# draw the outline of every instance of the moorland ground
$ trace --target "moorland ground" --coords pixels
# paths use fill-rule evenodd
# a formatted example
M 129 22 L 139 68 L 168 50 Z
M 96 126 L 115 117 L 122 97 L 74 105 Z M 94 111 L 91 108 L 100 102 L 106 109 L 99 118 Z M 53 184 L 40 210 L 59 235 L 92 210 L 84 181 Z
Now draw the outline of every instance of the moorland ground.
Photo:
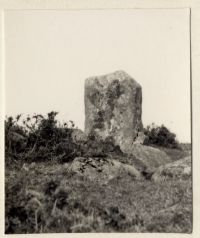
M 161 179 L 152 179 L 157 170 L 157 168 L 149 172 L 143 171 L 145 166 L 139 159 L 120 152 L 118 148 L 113 147 L 107 143 L 105 149 L 105 144 L 95 141 L 92 143 L 90 138 L 84 146 L 80 148 L 68 141 L 66 143 L 66 134 L 64 145 L 54 137 L 54 144 L 52 144 L 45 138 L 46 134 L 42 134 L 49 125 L 49 121 L 45 119 L 36 130 L 31 133 L 29 131 L 29 143 L 21 151 L 17 152 L 7 147 L 5 162 L 5 234 L 32 233 L 81 232 L 170 232 L 191 233 L 192 229 L 192 182 L 191 173 L 182 174 L 180 165 L 186 156 L 190 156 L 190 146 L 185 145 L 180 148 L 168 148 L 165 146 L 156 146 L 160 150 L 165 152 L 169 157 L 168 165 L 177 161 L 179 162 L 175 165 L 175 169 L 165 170 L 161 170 Z M 101 159 L 108 160 L 113 159 L 118 161 L 123 164 L 133 166 L 142 172 L 144 176 L 140 179 L 129 174 L 119 172 L 116 176 L 103 180 L 85 175 L 69 169 L 78 155 L 96 162 L 97 164 Z M 17 131 L 12 124 L 11 129 Z M 33 137 L 39 133 L 40 136 Z M 69 149 L 73 146 L 73 151 Z M 63 137 L 59 134 L 59 138 Z M 55 151 L 51 150 L 55 147 Z M 67 153 L 70 153 L 70 158 Z

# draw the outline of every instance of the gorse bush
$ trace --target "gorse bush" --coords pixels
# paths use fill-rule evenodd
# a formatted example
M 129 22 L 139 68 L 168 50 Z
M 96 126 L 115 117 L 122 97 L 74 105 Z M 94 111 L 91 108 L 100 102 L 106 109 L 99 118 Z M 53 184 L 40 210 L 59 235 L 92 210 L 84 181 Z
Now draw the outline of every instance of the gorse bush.
M 166 127 L 164 125 L 158 126 L 154 124 L 152 124 L 144 128 L 144 133 L 146 136 L 144 143 L 146 145 L 156 145 L 171 148 L 179 148 L 179 144 L 177 140 L 176 139 L 176 135 L 173 133 Z
M 75 150 L 77 149 L 75 145 L 72 140 L 71 135 L 75 126 L 71 120 L 69 127 L 67 122 L 62 124 L 57 122 L 56 118 L 57 112 L 51 111 L 53 112 L 48 113 L 46 117 L 40 114 L 35 115 L 31 117 L 29 116 L 21 121 L 21 115 L 19 115 L 15 118 L 11 117 L 6 118 L 5 123 L 5 147 L 6 157 L 12 157 L 14 158 L 32 161 L 39 160 L 50 160 L 55 158 L 56 155 L 59 158 L 64 157 L 70 159 Z M 65 143 L 65 150 L 59 150 L 58 147 L 63 143 Z

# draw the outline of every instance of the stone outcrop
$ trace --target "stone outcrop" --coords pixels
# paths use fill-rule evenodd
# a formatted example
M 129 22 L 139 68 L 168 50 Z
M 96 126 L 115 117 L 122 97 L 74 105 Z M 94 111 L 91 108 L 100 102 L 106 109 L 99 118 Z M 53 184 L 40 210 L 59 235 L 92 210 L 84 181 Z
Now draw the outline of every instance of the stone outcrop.
M 91 77 L 85 80 L 85 130 L 86 134 L 96 134 L 103 139 L 111 136 L 114 140 L 115 144 L 121 146 L 119 147 L 126 153 L 126 148 L 130 146 L 136 138 L 138 134 L 138 132 L 142 130 L 142 122 L 141 118 L 142 112 L 142 89 L 140 85 L 130 76 L 126 72 L 122 71 L 116 71 L 116 72 L 109 74 L 101 76 Z

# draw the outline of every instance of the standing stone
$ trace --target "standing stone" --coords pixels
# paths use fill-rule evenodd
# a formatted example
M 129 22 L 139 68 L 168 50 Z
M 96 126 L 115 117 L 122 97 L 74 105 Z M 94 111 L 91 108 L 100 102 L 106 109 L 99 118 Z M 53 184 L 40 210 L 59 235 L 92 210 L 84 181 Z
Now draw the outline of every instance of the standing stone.
M 115 144 L 120 146 L 123 151 L 126 151 L 134 141 L 137 136 L 138 132 L 142 130 L 142 123 L 141 119 L 142 109 L 141 105 L 142 103 L 142 90 L 140 85 L 130 76 L 126 72 L 122 71 L 116 71 L 116 72 L 109 74 L 101 76 L 93 77 L 86 79 L 85 84 L 85 130 L 86 134 L 90 134 L 90 133 L 98 135 L 100 138 L 105 139 L 110 136 L 114 140 Z

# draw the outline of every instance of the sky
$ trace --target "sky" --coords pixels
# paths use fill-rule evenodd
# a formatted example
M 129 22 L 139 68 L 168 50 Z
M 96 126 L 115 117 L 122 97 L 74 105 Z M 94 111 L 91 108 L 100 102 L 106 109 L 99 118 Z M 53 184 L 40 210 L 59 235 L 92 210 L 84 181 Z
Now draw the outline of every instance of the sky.
M 124 70 L 136 80 L 142 87 L 143 102 L 142 107 L 142 119 L 144 126 L 153 123 L 159 125 L 163 124 L 176 134 L 179 142 L 190 142 L 190 46 L 189 23 L 189 9 L 144 10 L 136 10 L 33 10 L 9 10 L 5 12 L 5 90 L 6 114 L 11 115 L 40 113 L 45 114 L 53 110 L 59 112 L 58 119 L 62 121 L 73 120 L 79 128 L 84 129 L 84 82 L 87 77 L 105 74 L 120 70 Z

